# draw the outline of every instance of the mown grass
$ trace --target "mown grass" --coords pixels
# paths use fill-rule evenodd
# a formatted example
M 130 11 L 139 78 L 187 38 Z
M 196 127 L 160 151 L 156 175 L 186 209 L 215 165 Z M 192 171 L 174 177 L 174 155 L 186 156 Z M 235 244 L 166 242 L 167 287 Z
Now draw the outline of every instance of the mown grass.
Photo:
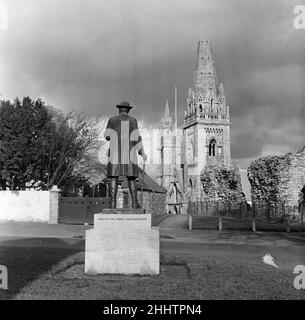
M 263 264 L 259 261 L 248 261 L 234 256 L 225 258 L 211 255 L 198 257 L 190 253 L 186 254 L 172 254 L 164 251 L 161 256 L 161 265 L 164 271 L 158 276 L 124 276 L 110 275 L 67 277 L 63 277 L 63 270 L 74 264 L 80 264 L 81 268 L 84 261 L 84 254 L 74 249 L 52 248 L 11 248 L 1 247 L 0 252 L 0 262 L 8 267 L 9 275 L 9 291 L 0 290 L 0 299 L 305 299 L 305 290 L 298 291 L 293 288 L 293 274 L 287 270 L 280 270 Z M 185 274 L 180 272 L 180 266 L 186 270 Z

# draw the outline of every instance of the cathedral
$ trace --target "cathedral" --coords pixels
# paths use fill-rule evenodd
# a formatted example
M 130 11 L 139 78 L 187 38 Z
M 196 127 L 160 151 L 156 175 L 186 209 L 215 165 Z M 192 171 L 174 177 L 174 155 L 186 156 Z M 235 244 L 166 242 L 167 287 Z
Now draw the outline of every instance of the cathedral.
M 230 146 L 230 131 L 229 108 L 226 102 L 225 94 L 223 84 L 218 81 L 210 41 L 198 41 L 196 68 L 194 74 L 192 87 L 189 90 L 186 102 L 186 109 L 184 112 L 184 121 L 183 126 L 178 128 L 177 123 L 177 113 L 175 116 L 175 123 L 173 123 L 168 102 L 166 103 L 164 115 L 161 120 L 161 124 L 159 129 L 160 137 L 159 145 L 160 163 L 158 175 L 157 179 L 159 184 L 167 190 L 167 211 L 171 213 L 186 213 L 186 203 L 190 201 L 199 203 L 205 197 L 200 179 L 200 174 L 202 170 L 210 166 L 224 167 L 229 169 L 231 165 Z

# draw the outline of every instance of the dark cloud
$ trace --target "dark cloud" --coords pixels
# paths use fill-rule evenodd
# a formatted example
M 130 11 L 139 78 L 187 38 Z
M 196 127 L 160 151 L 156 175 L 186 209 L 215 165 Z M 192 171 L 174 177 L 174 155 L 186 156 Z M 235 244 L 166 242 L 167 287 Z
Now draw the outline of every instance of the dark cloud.
M 238 159 L 247 159 L 263 154 L 291 150 L 303 143 L 305 112 L 304 86 L 305 82 L 305 53 L 304 31 L 296 31 L 293 27 L 293 7 L 300 1 L 206 0 L 187 0 L 183 1 L 169 0 L 101 0 L 82 1 L 78 0 L 30 0 L 26 1 L 8 0 L 3 2 L 7 4 L 9 15 L 9 29 L 0 33 L 0 91 L 5 98 L 27 95 L 44 98 L 48 103 L 66 110 L 84 110 L 89 113 L 109 115 L 113 113 L 115 104 L 121 100 L 130 100 L 134 105 L 138 117 L 146 122 L 157 126 L 164 108 L 165 100 L 169 99 L 173 111 L 173 87 L 178 86 L 179 109 L 181 123 L 188 88 L 192 83 L 197 41 L 201 39 L 211 39 L 219 80 L 223 82 L 231 112 L 232 157 Z

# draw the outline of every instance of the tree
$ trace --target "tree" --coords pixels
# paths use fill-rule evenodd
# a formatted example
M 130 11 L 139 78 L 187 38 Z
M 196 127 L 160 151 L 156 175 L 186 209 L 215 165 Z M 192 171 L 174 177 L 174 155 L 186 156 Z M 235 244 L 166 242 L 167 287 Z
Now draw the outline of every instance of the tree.
M 72 178 L 78 177 L 82 179 L 86 177 L 85 173 L 91 169 L 92 158 L 98 154 L 100 131 L 98 124 L 100 120 L 99 118 L 89 118 L 83 114 L 76 114 L 72 112 L 65 116 L 60 115 L 55 118 L 55 132 L 48 154 L 48 166 L 46 184 L 46 188 L 49 189 L 54 185 L 58 185 L 60 187 L 68 183 L 66 182 Z
M 13 102 L 7 101 L 0 101 L 0 182 L 3 189 L 7 187 L 12 190 L 24 190 L 27 188 L 33 188 L 43 190 L 51 189 L 54 184 L 62 188 L 69 184 L 87 180 L 80 172 L 73 171 L 81 161 L 91 152 L 97 150 L 99 135 L 99 131 L 98 127 L 99 119 L 89 118 L 82 114 L 70 113 L 66 115 L 53 108 L 46 107 L 44 102 L 39 99 L 34 101 L 27 97 L 21 101 L 17 98 Z
M 14 190 L 20 190 L 25 189 L 27 184 L 31 184 L 43 179 L 44 164 L 46 160 L 46 155 L 54 125 L 53 125 L 51 116 L 48 112 L 41 100 L 33 101 L 27 97 L 21 101 L 16 98 L 12 103 L 9 101 L 1 101 L 0 108 L 0 172 L 2 188 L 8 187 Z

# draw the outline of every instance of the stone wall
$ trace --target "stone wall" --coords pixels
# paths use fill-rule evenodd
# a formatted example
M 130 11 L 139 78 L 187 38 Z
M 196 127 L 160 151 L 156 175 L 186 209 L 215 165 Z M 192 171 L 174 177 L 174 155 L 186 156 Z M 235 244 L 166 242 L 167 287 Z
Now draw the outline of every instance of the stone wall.
M 248 208 L 247 202 L 243 200 L 238 202 L 238 201 L 230 203 L 226 203 L 223 201 L 215 199 L 204 199 L 200 201 L 189 202 L 187 208 L 187 213 L 192 215 L 209 216 L 225 216 L 232 217 L 240 219 L 245 218 L 251 216 L 251 213 Z
M 153 216 L 165 214 L 165 206 L 166 194 L 149 191 L 143 190 L 143 208 L 147 211 L 145 212 L 153 215 Z M 128 188 L 118 188 L 117 201 L 117 208 L 131 208 L 132 206 L 130 193 Z M 137 196 L 139 204 L 141 204 L 141 191 L 137 191 Z
M 165 203 L 166 195 L 162 193 L 157 193 L 153 192 L 143 191 L 143 208 L 147 209 L 146 210 L 146 213 L 150 213 L 154 216 L 165 214 Z M 141 196 L 141 192 L 138 192 L 138 198 L 140 202 Z
M 201 199 L 190 200 L 189 203 L 188 210 L 190 214 L 207 215 L 213 215 L 232 216 L 240 218 L 248 215 L 246 200 L 242 191 L 240 174 L 238 168 L 236 167 L 228 169 L 224 167 L 208 167 L 202 171 L 200 178 L 202 186 L 202 192 Z
M 302 191 L 305 185 L 305 154 L 304 149 L 294 154 L 290 153 L 280 156 L 272 156 L 260 158 L 253 162 L 248 169 L 248 175 L 251 186 L 252 203 L 254 207 L 255 212 L 258 217 L 271 221 L 282 221 L 287 220 L 298 221 L 302 220 L 302 209 L 304 201 L 304 197 Z
M 58 204 L 59 192 L 55 191 L 0 191 L 0 220 L 9 221 L 15 221 L 26 222 L 30 221 L 35 222 L 50 222 L 57 223 L 58 219 Z

